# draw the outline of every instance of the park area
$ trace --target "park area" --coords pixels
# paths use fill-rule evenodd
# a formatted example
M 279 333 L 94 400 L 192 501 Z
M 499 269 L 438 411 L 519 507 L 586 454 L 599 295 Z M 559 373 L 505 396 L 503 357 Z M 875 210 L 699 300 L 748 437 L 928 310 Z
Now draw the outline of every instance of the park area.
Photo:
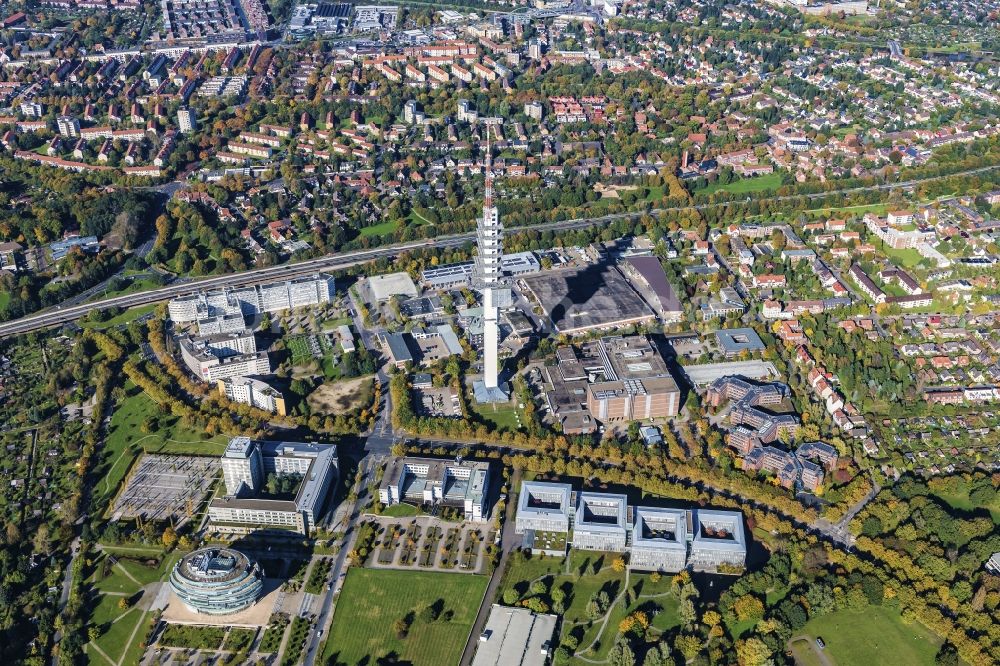
M 745 178 L 740 178 L 727 183 L 721 183 L 717 181 L 696 192 L 700 194 L 713 194 L 717 192 L 726 192 L 732 194 L 743 194 L 776 189 L 782 185 L 782 175 L 776 172 L 767 175 Z
M 106 547 L 92 558 L 89 565 L 84 568 L 85 582 L 94 594 L 88 625 L 93 629 L 86 650 L 95 664 L 109 663 L 113 665 L 138 663 L 143 651 L 142 643 L 148 629 L 149 599 L 144 597 L 145 587 L 164 579 L 179 556 L 175 554 L 166 556 L 157 548 L 130 547 L 114 548 Z
M 329 637 L 320 663 L 337 664 L 379 663 L 384 660 L 421 666 L 458 663 L 489 579 L 484 576 L 429 572 L 366 569 L 354 567 L 350 569 L 339 598 Z
M 907 625 L 896 610 L 872 606 L 862 611 L 843 610 L 811 619 L 803 628 L 800 636 L 793 637 L 788 646 L 795 658 L 797 666 L 847 666 L 857 664 L 905 664 L 909 666 L 933 666 L 941 640 L 917 621 Z M 823 639 L 826 648 L 820 649 L 816 642 L 817 636 Z
M 501 598 L 505 604 L 532 603 L 532 597 L 538 597 L 558 615 L 562 605 L 561 643 L 576 646 L 574 663 L 604 662 L 614 644 L 622 621 L 640 610 L 650 620 L 648 636 L 654 644 L 661 633 L 680 624 L 678 613 L 679 601 L 670 576 L 636 573 L 618 569 L 614 563 L 620 554 L 579 551 L 571 553 L 568 557 L 528 556 L 518 552 L 511 558 L 501 586 Z M 589 615 L 590 601 L 600 600 L 600 614 Z

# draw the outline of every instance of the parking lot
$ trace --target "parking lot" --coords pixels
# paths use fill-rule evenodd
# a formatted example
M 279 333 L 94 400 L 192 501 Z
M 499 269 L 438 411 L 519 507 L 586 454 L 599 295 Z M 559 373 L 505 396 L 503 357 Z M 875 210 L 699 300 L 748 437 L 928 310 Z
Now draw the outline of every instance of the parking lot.
M 483 570 L 486 557 L 487 544 L 491 544 L 493 539 L 493 528 L 487 524 L 455 522 L 426 515 L 413 518 L 401 518 L 375 517 L 379 530 L 370 559 L 366 566 L 374 568 L 409 569 L 423 569 L 469 573 L 478 573 Z
M 414 389 L 414 402 L 419 416 L 428 417 L 437 417 L 458 418 L 462 415 L 458 396 L 454 389 L 450 388 L 428 388 Z

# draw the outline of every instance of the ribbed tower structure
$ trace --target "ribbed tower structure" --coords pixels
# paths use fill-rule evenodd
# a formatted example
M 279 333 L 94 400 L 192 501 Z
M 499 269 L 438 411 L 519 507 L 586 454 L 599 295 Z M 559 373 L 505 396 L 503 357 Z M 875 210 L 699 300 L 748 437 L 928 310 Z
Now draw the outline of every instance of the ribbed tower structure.
M 509 393 L 499 380 L 499 309 L 511 305 L 510 287 L 505 286 L 501 268 L 503 227 L 493 197 L 493 178 L 491 154 L 488 146 L 485 164 L 485 191 L 483 213 L 477 224 L 477 236 L 478 254 L 476 258 L 476 268 L 475 285 L 482 294 L 483 310 L 483 379 L 474 383 L 474 391 L 478 402 L 506 402 L 509 398 Z
M 497 209 L 493 200 L 493 179 L 491 157 L 487 154 L 485 180 L 485 192 L 483 213 L 477 226 L 478 255 L 476 261 L 479 284 L 483 298 L 484 320 L 484 374 L 483 381 L 487 391 L 498 388 L 499 307 L 497 291 L 500 287 L 501 274 L 500 265 L 502 253 L 502 227 Z

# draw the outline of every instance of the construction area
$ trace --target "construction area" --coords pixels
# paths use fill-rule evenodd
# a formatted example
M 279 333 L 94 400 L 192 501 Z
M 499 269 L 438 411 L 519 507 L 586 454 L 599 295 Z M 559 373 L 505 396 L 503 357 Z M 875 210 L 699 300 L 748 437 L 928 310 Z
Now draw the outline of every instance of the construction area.
M 124 487 L 115 500 L 112 511 L 112 520 L 118 520 L 140 518 L 144 520 L 169 521 L 178 528 L 194 516 L 199 505 L 209 492 L 221 468 L 221 463 L 217 457 L 146 454 L 139 458 L 130 472 Z

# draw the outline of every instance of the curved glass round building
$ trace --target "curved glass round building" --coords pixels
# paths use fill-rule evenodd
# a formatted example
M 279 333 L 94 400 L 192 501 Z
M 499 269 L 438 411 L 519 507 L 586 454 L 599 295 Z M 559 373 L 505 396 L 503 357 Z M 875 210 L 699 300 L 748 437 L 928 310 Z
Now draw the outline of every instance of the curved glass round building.
M 185 556 L 175 565 L 169 580 L 171 587 L 183 603 L 194 612 L 215 615 L 222 615 L 236 613 L 253 605 L 261 595 L 263 588 L 263 574 L 257 563 L 244 554 L 231 549 L 213 547 L 195 551 Z

